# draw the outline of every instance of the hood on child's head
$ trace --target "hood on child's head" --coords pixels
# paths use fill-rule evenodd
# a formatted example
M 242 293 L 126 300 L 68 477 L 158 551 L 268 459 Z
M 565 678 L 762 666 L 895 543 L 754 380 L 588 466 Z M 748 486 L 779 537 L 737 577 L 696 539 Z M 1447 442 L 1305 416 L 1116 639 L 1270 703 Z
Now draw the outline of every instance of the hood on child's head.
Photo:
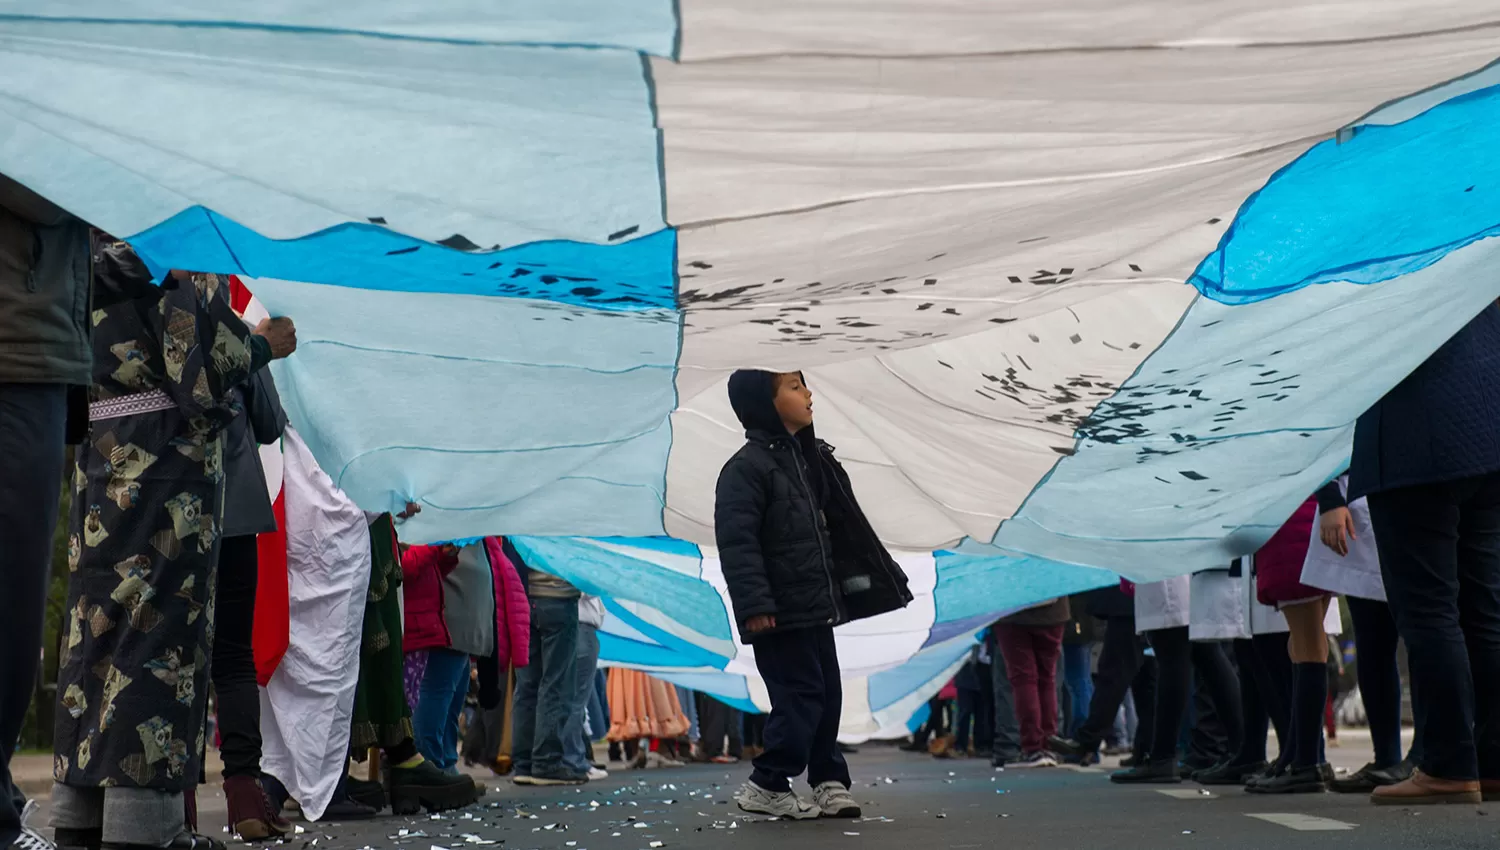
M 778 388 L 777 373 L 763 370 L 738 370 L 731 375 L 728 384 L 728 393 L 733 410 L 747 431 L 764 431 L 773 434 L 786 434 L 787 430 L 775 408 L 775 398 Z

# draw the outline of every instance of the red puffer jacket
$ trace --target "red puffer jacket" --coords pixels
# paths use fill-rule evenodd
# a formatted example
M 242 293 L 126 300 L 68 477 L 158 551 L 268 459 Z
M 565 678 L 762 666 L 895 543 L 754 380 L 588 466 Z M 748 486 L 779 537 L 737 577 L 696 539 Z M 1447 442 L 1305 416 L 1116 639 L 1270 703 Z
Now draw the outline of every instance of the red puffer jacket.
M 457 556 L 445 554 L 441 547 L 426 545 L 409 547 L 401 557 L 403 575 L 404 617 L 405 628 L 403 647 L 405 652 L 449 647 L 452 643 L 443 617 L 443 577 L 458 566 Z

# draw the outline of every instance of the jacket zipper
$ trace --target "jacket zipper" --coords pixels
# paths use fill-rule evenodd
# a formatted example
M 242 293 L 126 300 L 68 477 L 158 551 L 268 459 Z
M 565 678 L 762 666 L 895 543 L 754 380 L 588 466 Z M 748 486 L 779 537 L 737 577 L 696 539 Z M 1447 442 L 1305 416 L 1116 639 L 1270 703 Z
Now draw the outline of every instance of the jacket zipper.
M 798 472 L 799 480 L 808 496 L 809 504 L 823 567 L 828 580 L 830 591 L 830 601 L 834 608 L 835 616 L 828 621 L 829 625 L 835 623 L 839 615 L 839 595 L 837 590 L 827 554 L 822 541 L 823 525 L 818 514 L 815 495 L 812 491 L 803 469 L 803 462 L 797 451 L 792 451 L 794 465 Z
M 866 535 L 875 545 L 875 552 L 883 551 L 883 546 L 860 509 L 860 516 L 862 523 L 862 529 Z M 855 506 L 858 511 L 857 504 L 850 493 L 844 489 L 837 475 L 833 473 L 832 477 L 836 486 L 840 489 L 840 493 L 848 499 L 851 506 Z M 883 558 L 877 558 L 880 568 L 895 584 L 899 585 Z M 819 456 L 822 461 L 821 450 Z

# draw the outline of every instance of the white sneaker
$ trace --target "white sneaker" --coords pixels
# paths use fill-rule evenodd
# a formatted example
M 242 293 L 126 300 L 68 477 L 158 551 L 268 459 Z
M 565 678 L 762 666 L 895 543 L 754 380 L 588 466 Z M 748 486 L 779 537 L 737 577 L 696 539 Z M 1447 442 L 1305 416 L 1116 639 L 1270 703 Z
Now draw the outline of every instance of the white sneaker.
M 609 778 L 609 773 L 604 769 L 592 766 L 588 773 L 588 777 L 590 781 L 599 781 Z
M 1035 752 L 1024 755 L 1007 763 L 1006 768 L 1040 768 L 1057 766 L 1057 761 L 1051 754 L 1044 752 Z
M 28 825 L 29 818 L 38 810 L 38 804 L 33 800 L 27 800 L 23 809 L 21 820 L 22 828 L 20 833 L 11 846 L 17 850 L 57 850 L 54 844 Z
M 839 782 L 825 782 L 816 787 L 813 792 L 814 803 L 824 818 L 859 818 L 862 813 L 861 807 L 854 799 L 849 789 Z
M 752 782 L 747 782 L 735 796 L 735 800 L 741 810 L 750 813 L 795 820 L 807 820 L 819 818 L 822 814 L 820 809 L 802 800 L 793 792 L 771 792 Z

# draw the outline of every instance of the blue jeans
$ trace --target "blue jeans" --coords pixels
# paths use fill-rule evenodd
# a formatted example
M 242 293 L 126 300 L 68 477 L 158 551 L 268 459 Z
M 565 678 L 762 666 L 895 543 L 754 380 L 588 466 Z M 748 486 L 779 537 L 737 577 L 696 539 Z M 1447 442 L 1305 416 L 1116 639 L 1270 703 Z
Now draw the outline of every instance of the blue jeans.
M 567 727 L 563 734 L 563 765 L 569 772 L 587 774 L 592 767 L 587 756 L 587 741 L 584 729 L 590 695 L 594 693 L 594 683 L 599 651 L 599 644 L 596 626 L 580 623 L 578 627 L 578 638 L 575 656 L 575 682 L 573 707 Z
M 607 677 L 604 670 L 597 668 L 598 655 L 596 650 L 594 658 L 595 662 L 591 690 L 586 708 L 591 739 L 595 741 L 603 739 L 609 730 L 610 722 L 607 698 Z
M 692 690 L 679 685 L 674 685 L 682 711 L 689 722 L 690 728 L 687 734 L 690 742 L 696 743 L 700 741 L 701 735 L 695 695 Z
M 517 670 L 513 712 L 512 754 L 514 775 L 551 778 L 576 778 L 564 764 L 564 744 L 576 701 L 576 656 L 579 627 L 577 598 L 534 597 L 530 600 L 531 618 L 529 665 Z
M 420 753 L 437 767 L 446 771 L 457 765 L 458 717 L 463 710 L 469 684 L 469 655 L 449 649 L 433 649 L 428 654 L 427 666 L 421 683 L 417 708 L 413 718 L 416 735 L 416 744 Z
M 1074 737 L 1088 717 L 1094 688 L 1091 675 L 1092 657 L 1092 644 L 1082 644 L 1068 645 L 1063 646 L 1064 674 L 1071 701 L 1071 725 L 1066 731 L 1067 737 Z

